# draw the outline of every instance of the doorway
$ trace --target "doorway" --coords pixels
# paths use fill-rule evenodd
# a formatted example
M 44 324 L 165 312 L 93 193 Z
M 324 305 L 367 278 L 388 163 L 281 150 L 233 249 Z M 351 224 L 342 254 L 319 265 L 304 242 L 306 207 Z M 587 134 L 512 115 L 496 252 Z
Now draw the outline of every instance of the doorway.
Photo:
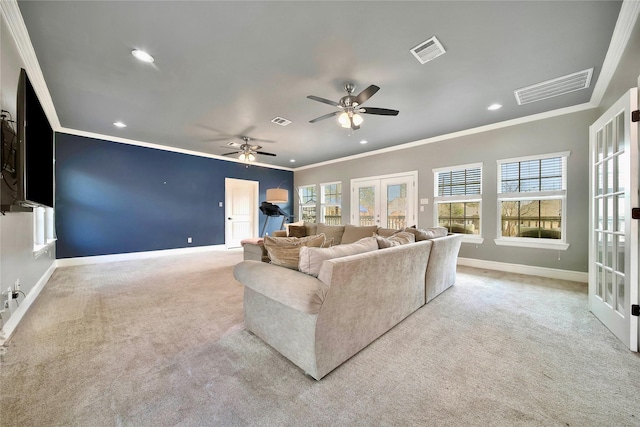
M 225 244 L 228 249 L 241 247 L 241 241 L 244 239 L 257 237 L 258 233 L 258 205 L 259 183 L 255 181 L 225 178 Z

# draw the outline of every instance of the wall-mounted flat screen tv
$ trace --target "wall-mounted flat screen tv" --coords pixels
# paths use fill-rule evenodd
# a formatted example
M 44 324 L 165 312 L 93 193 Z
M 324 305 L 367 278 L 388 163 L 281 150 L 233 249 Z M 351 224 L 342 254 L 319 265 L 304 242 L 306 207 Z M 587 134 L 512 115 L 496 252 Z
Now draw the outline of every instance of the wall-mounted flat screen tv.
M 19 78 L 17 100 L 17 116 L 18 156 L 17 174 L 18 182 L 17 203 L 24 206 L 39 206 L 54 207 L 54 133 L 40 102 L 27 75 L 26 71 L 22 69 Z

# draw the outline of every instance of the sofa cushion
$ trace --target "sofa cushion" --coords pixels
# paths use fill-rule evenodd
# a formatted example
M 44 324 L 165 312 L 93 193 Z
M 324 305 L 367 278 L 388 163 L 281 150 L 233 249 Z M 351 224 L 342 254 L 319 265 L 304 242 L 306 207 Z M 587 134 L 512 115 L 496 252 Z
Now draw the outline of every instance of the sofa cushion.
M 303 222 L 302 220 L 297 222 L 284 224 L 285 229 L 286 233 L 286 236 L 290 236 L 290 230 L 289 230 L 291 226 L 303 226 L 304 224 L 304 220 Z
M 305 247 L 300 248 L 299 271 L 317 277 L 324 261 L 331 259 L 373 251 L 378 249 L 378 243 L 374 237 L 367 237 L 353 243 L 340 245 L 327 248 Z
M 301 237 L 306 237 L 306 227 L 303 225 L 290 225 L 288 229 L 288 236 L 292 237 L 303 238 Z
M 448 232 L 447 228 L 443 227 L 433 227 L 427 229 L 405 228 L 404 231 L 409 232 L 415 235 L 416 241 L 428 240 L 435 238 L 443 237 L 447 236 Z
M 413 233 L 401 231 L 396 233 L 389 237 L 383 237 L 379 235 L 375 235 L 376 240 L 380 249 L 392 247 L 415 242 L 416 238 Z
M 264 236 L 264 246 L 267 250 L 272 264 L 288 268 L 297 270 L 299 261 L 300 248 L 304 246 L 321 247 L 325 241 L 325 234 L 317 235 L 300 238 L 290 237 L 276 237 Z
M 342 244 L 349 243 L 353 243 L 363 238 L 368 237 L 372 237 L 374 233 L 376 233 L 379 227 L 375 225 L 371 226 L 359 226 L 347 224 L 344 229 L 344 233 L 342 237 Z
M 398 229 L 384 228 L 380 227 L 377 231 L 377 234 L 382 237 L 389 237 L 393 235 L 402 231 L 404 230 Z
M 321 233 L 325 234 L 326 238 L 329 239 L 334 238 L 334 245 L 338 245 L 341 244 L 343 233 L 345 229 L 345 225 L 329 225 L 322 223 L 318 223 L 316 230 L 317 234 L 321 234 Z

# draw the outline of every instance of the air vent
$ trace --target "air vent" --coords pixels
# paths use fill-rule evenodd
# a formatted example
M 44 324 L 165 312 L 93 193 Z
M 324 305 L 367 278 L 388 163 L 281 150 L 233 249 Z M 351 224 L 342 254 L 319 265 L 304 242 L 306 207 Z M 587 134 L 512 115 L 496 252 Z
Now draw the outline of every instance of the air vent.
M 276 117 L 270 121 L 281 126 L 286 126 L 292 123 L 290 120 L 280 117 Z
M 546 99 L 579 90 L 584 89 L 589 87 L 593 71 L 593 68 L 592 68 L 543 82 L 523 88 L 515 90 L 514 93 L 518 104 L 521 105 Z
M 442 55 L 446 52 L 439 40 L 434 36 L 410 50 L 410 51 L 418 60 L 422 65 Z

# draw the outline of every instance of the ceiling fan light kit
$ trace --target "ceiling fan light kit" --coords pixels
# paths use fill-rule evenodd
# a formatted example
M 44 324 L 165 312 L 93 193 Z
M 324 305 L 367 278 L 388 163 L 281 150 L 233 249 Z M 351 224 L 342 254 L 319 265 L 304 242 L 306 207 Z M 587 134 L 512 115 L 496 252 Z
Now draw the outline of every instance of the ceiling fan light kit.
M 362 108 L 361 105 L 377 92 L 380 88 L 372 84 L 356 96 L 352 95 L 355 89 L 355 85 L 351 83 L 345 83 L 344 88 L 348 95 L 342 97 L 338 102 L 311 95 L 306 98 L 319 102 L 331 105 L 338 108 L 340 110 L 316 118 L 310 121 L 311 124 L 338 115 L 338 123 L 344 128 L 349 128 L 353 130 L 357 130 L 363 122 L 362 114 L 383 115 L 398 116 L 399 110 L 394 110 L 382 108 Z

